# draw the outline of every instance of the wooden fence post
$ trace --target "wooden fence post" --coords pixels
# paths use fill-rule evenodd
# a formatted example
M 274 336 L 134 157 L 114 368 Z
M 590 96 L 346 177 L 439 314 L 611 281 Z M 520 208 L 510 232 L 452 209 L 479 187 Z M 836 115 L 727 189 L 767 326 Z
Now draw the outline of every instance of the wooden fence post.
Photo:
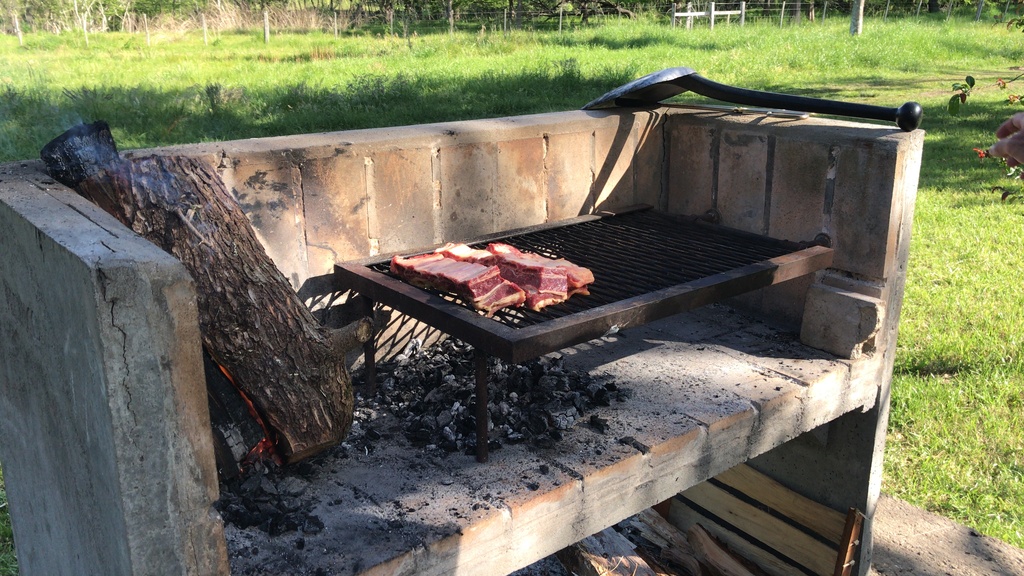
M 821 18 L 821 23 L 824 24 L 826 16 L 828 1 L 826 0 L 824 1 Z
M 270 38 L 270 34 L 269 11 L 265 8 L 263 12 L 264 30 L 264 38 L 265 44 L 269 44 Z
M 687 2 L 686 9 L 687 14 L 688 12 L 686 26 L 687 30 L 692 29 L 693 23 L 693 16 L 689 15 L 693 10 L 693 6 L 692 2 Z
M 715 20 L 715 2 L 709 2 L 707 13 L 708 14 L 710 30 L 714 30 Z
M 746 1 L 742 1 L 740 4 L 740 23 L 741 27 L 745 26 Z
M 19 22 L 18 16 L 16 12 L 12 13 L 14 29 L 19 41 L 19 46 L 23 46 L 23 37 Z
M 676 14 L 678 10 L 677 5 L 674 1 L 671 6 L 671 12 L 670 16 L 671 20 L 671 27 L 674 28 L 676 27 Z
M 148 14 L 144 13 L 144 25 L 145 29 L 146 41 L 147 46 L 151 46 L 151 40 L 150 33 L 148 25 Z
M 338 10 L 333 11 L 333 27 L 334 37 L 337 39 L 339 36 L 338 21 Z
M 785 0 L 781 3 L 780 14 L 780 28 L 782 27 L 784 23 L 784 19 L 786 4 Z
M 558 30 L 561 35 L 562 32 L 563 17 L 564 9 L 564 2 L 560 2 L 559 7 L 559 26 Z M 673 24 L 674 26 L 674 19 Z

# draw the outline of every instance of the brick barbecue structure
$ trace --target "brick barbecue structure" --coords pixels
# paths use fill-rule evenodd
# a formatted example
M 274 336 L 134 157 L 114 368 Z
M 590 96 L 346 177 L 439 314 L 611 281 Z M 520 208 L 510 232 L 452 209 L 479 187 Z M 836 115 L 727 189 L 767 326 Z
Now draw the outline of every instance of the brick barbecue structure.
M 577 426 L 553 449 L 506 445 L 482 465 L 460 453 L 438 462 L 400 440 L 317 469 L 307 493 L 324 528 L 305 537 L 303 557 L 295 558 L 295 542 L 225 526 L 213 507 L 218 494 L 192 280 L 178 262 L 47 176 L 38 160 L 0 165 L 0 450 L 22 574 L 226 574 L 231 573 L 501 574 L 516 570 L 743 462 L 799 493 L 842 512 L 854 506 L 868 515 L 857 570 L 865 575 L 870 561 L 871 518 L 880 489 L 891 374 L 924 134 L 872 124 L 652 108 L 638 111 L 567 112 L 495 119 L 180 146 L 128 153 L 190 155 L 210 161 L 239 200 L 270 255 L 300 295 L 315 292 L 338 263 L 641 204 L 674 214 L 716 214 L 723 226 L 798 242 L 828 236 L 835 256 L 829 269 L 735 298 L 727 303 L 632 328 L 560 352 L 569 366 L 615 376 L 634 396 L 599 412 L 610 428 L 603 434 Z M 381 358 L 394 354 L 416 329 L 394 316 L 378 341 Z

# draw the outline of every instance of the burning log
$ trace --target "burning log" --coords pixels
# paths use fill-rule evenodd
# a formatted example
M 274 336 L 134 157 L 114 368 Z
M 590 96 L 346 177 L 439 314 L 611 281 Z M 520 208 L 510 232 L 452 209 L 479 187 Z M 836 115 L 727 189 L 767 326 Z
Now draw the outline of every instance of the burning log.
M 366 340 L 369 326 L 364 323 L 337 334 L 319 324 L 266 254 L 244 213 L 212 168 L 193 158 L 173 156 L 124 159 L 119 154 L 106 122 L 75 126 L 45 146 L 40 154 L 50 174 L 182 262 L 195 280 L 203 345 L 250 400 L 272 431 L 278 454 L 291 463 L 340 442 L 351 426 L 354 400 L 351 381 L 344 362 L 345 349 Z

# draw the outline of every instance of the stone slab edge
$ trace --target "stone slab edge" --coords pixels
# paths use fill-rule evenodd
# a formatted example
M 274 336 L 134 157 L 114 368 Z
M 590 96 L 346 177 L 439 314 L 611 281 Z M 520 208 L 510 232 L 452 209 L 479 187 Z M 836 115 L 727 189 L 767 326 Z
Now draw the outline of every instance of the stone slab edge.
M 101 210 L 45 176 L 38 162 L 0 165 L 0 226 L 5 232 L 0 244 L 0 362 L 0 457 L 3 461 L 20 569 L 22 574 L 202 574 L 228 574 L 222 523 L 211 507 L 218 495 L 192 280 L 179 262 L 125 228 Z

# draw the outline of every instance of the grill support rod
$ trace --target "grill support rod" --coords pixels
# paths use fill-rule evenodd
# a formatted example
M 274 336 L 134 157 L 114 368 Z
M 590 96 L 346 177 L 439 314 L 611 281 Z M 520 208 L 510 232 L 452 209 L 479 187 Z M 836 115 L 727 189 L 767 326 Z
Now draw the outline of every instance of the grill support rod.
M 488 404 L 488 371 L 487 366 L 488 354 L 476 347 L 475 351 L 476 401 L 475 417 L 476 423 L 476 460 L 480 463 L 486 463 L 489 457 L 488 436 L 489 419 Z
M 376 364 L 375 360 L 376 340 L 376 328 L 371 324 L 370 336 L 363 345 L 365 382 L 366 388 L 366 394 L 371 397 L 376 394 Z M 374 305 L 374 301 L 370 298 L 362 296 L 363 303 L 368 311 L 371 318 Z
M 475 409 L 476 431 L 476 446 L 475 457 L 477 462 L 484 463 L 489 460 L 488 433 L 489 426 L 488 362 L 489 354 L 476 347 L 474 355 L 475 363 L 475 383 L 476 405 Z M 376 394 L 377 389 L 376 374 L 376 329 L 371 327 L 371 334 L 369 338 L 363 345 L 365 385 L 365 394 L 370 397 Z M 370 298 L 362 296 L 364 302 L 369 310 L 373 309 L 374 301 Z

